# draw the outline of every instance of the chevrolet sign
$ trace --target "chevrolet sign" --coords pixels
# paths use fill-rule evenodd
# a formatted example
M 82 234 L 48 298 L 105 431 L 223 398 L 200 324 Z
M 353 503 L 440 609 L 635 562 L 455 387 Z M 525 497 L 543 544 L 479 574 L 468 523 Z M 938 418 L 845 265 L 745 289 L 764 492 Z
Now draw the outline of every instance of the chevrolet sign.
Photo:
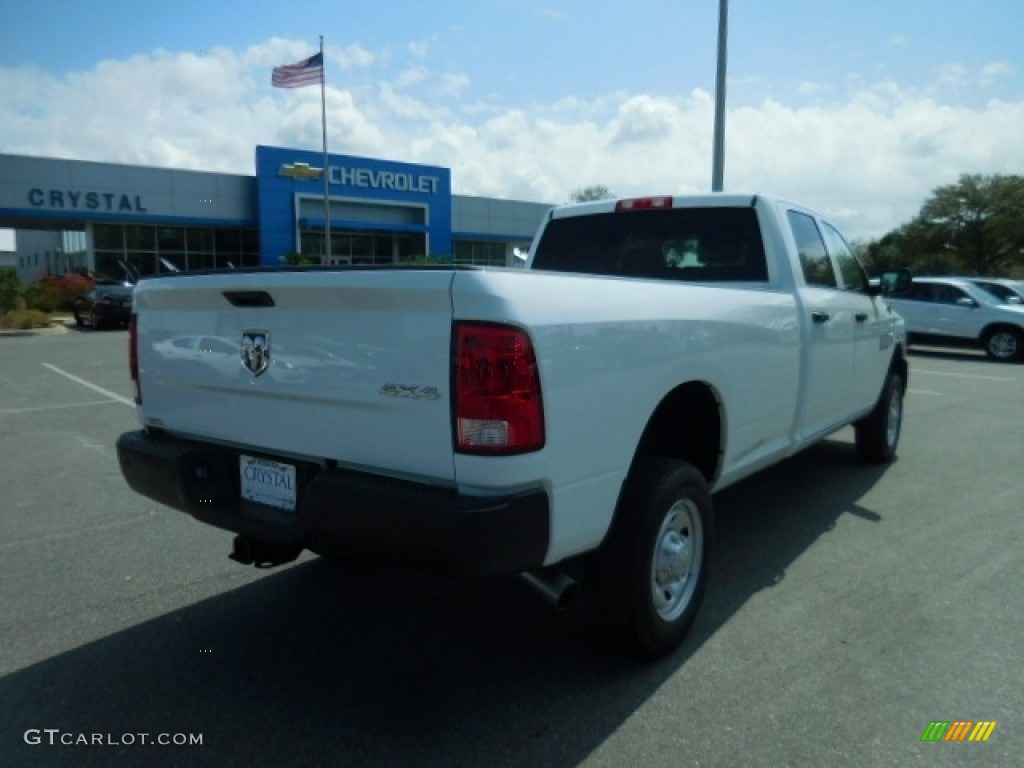
M 297 162 L 289 165 L 282 165 L 279 171 L 279 175 L 289 177 L 296 180 L 307 180 L 320 179 L 323 174 L 323 169 L 311 167 L 308 163 L 303 163 Z

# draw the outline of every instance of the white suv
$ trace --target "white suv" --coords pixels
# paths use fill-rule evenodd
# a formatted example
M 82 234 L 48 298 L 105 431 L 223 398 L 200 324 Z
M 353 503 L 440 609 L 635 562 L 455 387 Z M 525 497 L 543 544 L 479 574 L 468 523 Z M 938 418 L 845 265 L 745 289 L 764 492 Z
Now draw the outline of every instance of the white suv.
M 1024 282 L 1014 280 L 998 278 L 970 278 L 971 282 L 982 287 L 997 297 L 1002 304 L 1019 305 L 1024 305 Z
M 913 341 L 935 340 L 940 341 L 970 342 L 981 346 L 991 358 L 1002 361 L 1024 359 L 1024 306 L 1000 303 L 999 299 L 968 279 L 929 277 L 914 277 L 908 293 L 888 294 L 887 299 L 895 310 L 905 319 L 907 331 Z

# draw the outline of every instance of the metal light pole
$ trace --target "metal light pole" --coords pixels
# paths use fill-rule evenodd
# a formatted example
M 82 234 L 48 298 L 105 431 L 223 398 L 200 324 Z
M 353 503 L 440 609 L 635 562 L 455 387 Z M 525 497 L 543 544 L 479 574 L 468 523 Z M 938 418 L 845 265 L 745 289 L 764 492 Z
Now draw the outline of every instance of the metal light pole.
M 719 17 L 715 115 L 712 181 L 712 192 L 719 192 L 723 190 L 724 178 L 725 109 L 726 95 L 728 4 L 728 0 L 719 0 Z

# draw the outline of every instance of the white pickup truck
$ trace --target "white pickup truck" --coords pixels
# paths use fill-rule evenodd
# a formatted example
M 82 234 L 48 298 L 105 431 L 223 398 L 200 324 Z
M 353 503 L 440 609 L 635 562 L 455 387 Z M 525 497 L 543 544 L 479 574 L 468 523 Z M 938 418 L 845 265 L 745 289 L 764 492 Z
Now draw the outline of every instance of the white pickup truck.
M 712 492 L 794 453 L 846 425 L 855 425 L 857 452 L 868 461 L 888 461 L 898 447 L 907 377 L 904 323 L 882 300 L 836 228 L 807 208 L 760 195 L 717 195 L 604 201 L 552 209 L 540 226 L 525 271 L 467 267 L 297 268 L 169 275 L 141 281 L 136 290 L 130 355 L 141 430 L 123 434 L 117 444 L 121 471 L 133 490 L 235 534 L 233 559 L 262 567 L 292 561 L 302 550 L 398 565 L 431 566 L 470 575 L 519 574 L 558 604 L 567 600 L 579 578 L 588 615 L 628 649 L 652 658 L 680 643 L 702 600 L 712 541 Z

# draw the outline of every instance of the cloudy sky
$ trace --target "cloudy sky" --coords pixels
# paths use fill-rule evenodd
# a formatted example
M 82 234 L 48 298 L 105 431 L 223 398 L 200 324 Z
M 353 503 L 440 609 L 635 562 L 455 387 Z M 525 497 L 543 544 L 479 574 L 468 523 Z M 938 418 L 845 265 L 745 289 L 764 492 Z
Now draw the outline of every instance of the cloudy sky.
M 291 3 L 258 0 L 0 0 L 0 152 L 252 174 L 255 144 L 320 148 L 320 88 L 272 89 L 270 69 L 316 53 L 319 34 L 325 38 L 329 151 L 451 167 L 455 193 L 563 203 L 576 188 L 602 183 L 618 195 L 705 192 L 711 183 L 718 0 L 313 0 Z M 1024 173 L 1024 4 L 1019 0 L 730 0 L 725 190 L 773 192 L 825 210 L 855 239 L 878 237 L 912 217 L 935 187 L 956 181 L 962 173 Z

